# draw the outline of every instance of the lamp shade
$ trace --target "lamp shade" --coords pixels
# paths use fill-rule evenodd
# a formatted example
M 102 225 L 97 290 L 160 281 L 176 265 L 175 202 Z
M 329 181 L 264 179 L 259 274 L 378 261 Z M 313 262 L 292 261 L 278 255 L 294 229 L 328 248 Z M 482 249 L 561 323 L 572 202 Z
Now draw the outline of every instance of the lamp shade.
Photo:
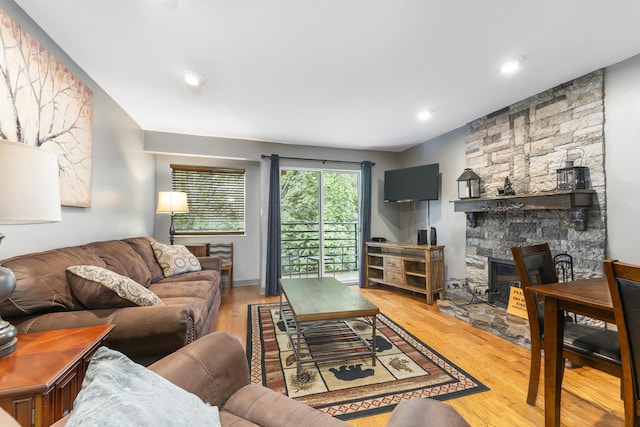
M 176 213 L 188 213 L 189 211 L 187 201 L 187 193 L 183 192 L 178 192 L 168 191 L 166 192 L 159 192 L 158 198 L 157 213 L 164 213 L 172 215 Z
M 34 147 L 21 143 L 0 140 L 0 224 L 27 224 L 53 222 L 61 222 L 61 215 L 59 181 L 59 168 L 57 158 L 54 154 L 43 149 Z

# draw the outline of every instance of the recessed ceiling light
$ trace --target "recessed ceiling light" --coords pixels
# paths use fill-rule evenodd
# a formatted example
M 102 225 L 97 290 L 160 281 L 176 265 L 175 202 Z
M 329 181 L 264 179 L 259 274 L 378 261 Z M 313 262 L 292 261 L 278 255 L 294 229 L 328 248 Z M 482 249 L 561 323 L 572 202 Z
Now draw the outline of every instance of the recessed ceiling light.
M 515 56 L 502 63 L 499 68 L 501 73 L 505 74 L 509 74 L 514 72 L 518 70 L 522 65 L 525 59 L 524 56 Z
M 204 77 L 200 74 L 196 72 L 192 71 L 186 71 L 184 74 L 184 80 L 186 84 L 190 87 L 200 87 L 204 85 L 205 81 Z
M 427 109 L 419 112 L 418 117 L 419 120 L 424 121 L 425 121 L 431 118 L 433 114 L 434 110 L 432 109 Z

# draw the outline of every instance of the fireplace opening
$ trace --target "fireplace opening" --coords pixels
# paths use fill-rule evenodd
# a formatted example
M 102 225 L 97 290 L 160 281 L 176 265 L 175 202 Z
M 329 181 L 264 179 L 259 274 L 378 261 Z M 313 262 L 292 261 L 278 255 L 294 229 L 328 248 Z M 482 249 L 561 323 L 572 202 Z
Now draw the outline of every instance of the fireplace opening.
M 513 260 L 501 259 L 488 257 L 488 285 L 486 298 L 488 303 L 500 307 L 505 308 L 508 306 L 510 294 L 510 287 L 515 286 L 520 287 L 519 277 Z

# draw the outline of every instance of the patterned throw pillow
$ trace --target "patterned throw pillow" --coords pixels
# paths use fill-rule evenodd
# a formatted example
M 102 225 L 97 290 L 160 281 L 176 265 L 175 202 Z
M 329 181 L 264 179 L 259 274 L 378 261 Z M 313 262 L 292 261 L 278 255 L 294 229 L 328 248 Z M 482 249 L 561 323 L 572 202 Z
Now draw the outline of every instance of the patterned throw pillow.
M 197 396 L 181 388 L 150 370 L 133 362 L 121 353 L 106 347 L 100 347 L 92 358 L 80 391 L 74 402 L 73 410 L 66 423 L 66 427 L 89 426 L 113 427 L 128 426 L 172 427 L 178 425 L 184 426 L 221 427 L 218 407 L 205 403 Z
M 157 242 L 151 244 L 154 254 L 164 273 L 164 277 L 170 277 L 175 275 L 193 271 L 199 271 L 202 269 L 199 261 L 184 245 L 168 245 Z
M 131 306 L 153 306 L 164 305 L 163 301 L 153 292 L 131 279 L 101 267 L 86 265 L 79 265 L 67 267 L 67 278 L 73 294 L 83 305 L 89 309 L 115 308 Z

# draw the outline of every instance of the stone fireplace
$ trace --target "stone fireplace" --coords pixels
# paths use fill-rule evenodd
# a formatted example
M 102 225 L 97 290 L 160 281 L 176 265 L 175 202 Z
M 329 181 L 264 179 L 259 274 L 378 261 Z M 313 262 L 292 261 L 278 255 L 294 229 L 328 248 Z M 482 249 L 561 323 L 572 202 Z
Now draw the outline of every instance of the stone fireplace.
M 472 291 L 486 289 L 489 285 L 491 272 L 490 265 L 493 259 L 513 261 L 510 247 L 548 242 L 554 255 L 563 252 L 573 255 L 575 278 L 600 276 L 605 252 L 606 230 L 604 155 L 604 110 L 603 95 L 604 73 L 600 70 L 566 83 L 467 124 L 466 151 L 466 167 L 472 168 L 482 179 L 481 199 L 494 199 L 466 223 L 466 279 Z M 563 161 L 573 156 L 570 160 L 580 161 L 588 168 L 587 187 L 589 192 L 579 196 L 590 198 L 588 206 L 581 208 L 529 203 L 528 195 L 535 199 L 547 194 L 552 196 L 556 194 L 556 170 L 563 167 Z M 519 199 L 500 198 L 498 191 L 508 176 Z M 576 219 L 585 216 L 581 227 Z
M 466 287 L 447 290 L 447 300 L 437 300 L 440 310 L 525 347 L 531 346 L 528 320 L 506 313 L 509 282 L 518 280 L 509 268 L 513 262 L 511 247 L 548 242 L 553 255 L 568 252 L 572 257 L 575 279 L 601 276 L 606 242 L 606 197 L 604 162 L 604 72 L 600 70 L 551 89 L 469 123 L 467 127 L 465 163 L 482 178 L 481 198 L 454 201 L 454 211 L 467 216 L 466 237 Z M 578 160 L 574 153 L 580 153 L 580 165 L 588 168 L 586 189 L 570 191 L 557 191 L 557 169 L 564 168 L 564 160 Z M 504 186 L 507 176 L 517 195 L 498 196 L 498 189 Z M 491 304 L 475 304 L 488 300 L 491 293 Z

